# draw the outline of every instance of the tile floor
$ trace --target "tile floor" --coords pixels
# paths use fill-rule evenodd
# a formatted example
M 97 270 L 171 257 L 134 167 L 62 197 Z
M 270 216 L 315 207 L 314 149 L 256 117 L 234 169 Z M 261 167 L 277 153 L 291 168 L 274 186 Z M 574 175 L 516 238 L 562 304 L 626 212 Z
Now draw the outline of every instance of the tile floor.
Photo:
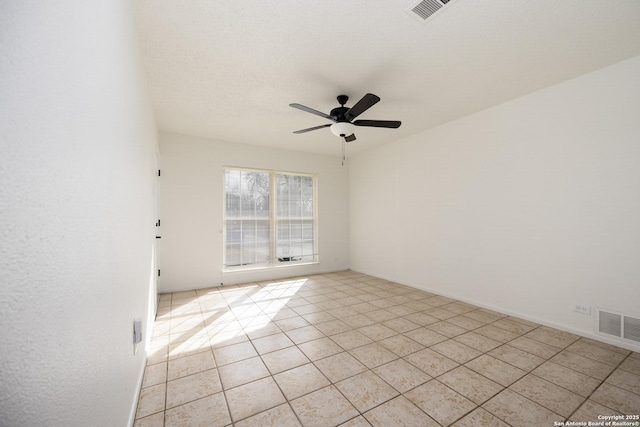
M 640 354 L 384 280 L 348 271 L 162 295 L 137 409 L 135 427 L 160 426 L 383 426 L 551 426 L 560 421 L 598 421 L 598 415 L 640 415 Z

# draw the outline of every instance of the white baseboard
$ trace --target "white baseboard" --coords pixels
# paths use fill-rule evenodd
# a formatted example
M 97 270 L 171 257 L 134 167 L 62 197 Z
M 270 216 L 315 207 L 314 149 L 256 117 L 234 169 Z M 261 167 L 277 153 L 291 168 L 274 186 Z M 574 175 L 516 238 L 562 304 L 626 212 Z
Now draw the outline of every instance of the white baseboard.
M 591 331 L 580 330 L 533 316 L 524 315 L 521 313 L 516 313 L 506 308 L 489 304 L 480 303 L 455 294 L 446 293 L 413 283 L 405 282 L 383 275 L 352 269 L 352 271 L 389 281 L 450 298 L 504 314 L 533 322 L 597 341 L 623 348 L 631 351 L 640 352 L 640 346 L 635 345 L 617 340 L 608 338 Z

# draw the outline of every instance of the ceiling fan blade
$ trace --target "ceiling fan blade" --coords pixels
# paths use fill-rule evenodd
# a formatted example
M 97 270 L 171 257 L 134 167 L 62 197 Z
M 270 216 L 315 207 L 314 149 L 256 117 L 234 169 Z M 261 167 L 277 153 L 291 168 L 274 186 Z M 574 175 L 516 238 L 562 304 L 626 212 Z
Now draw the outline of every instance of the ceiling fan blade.
M 297 109 L 311 113 L 330 120 L 335 121 L 333 117 L 309 107 L 304 106 L 300 104 L 294 103 L 290 104 L 289 105 L 289 106 Z
M 375 127 L 392 128 L 399 128 L 401 124 L 401 121 L 376 120 L 375 120 L 357 120 L 351 123 L 357 126 Z
M 367 94 L 345 113 L 346 119 L 350 121 L 358 116 L 380 101 L 379 97 L 371 93 L 367 93 Z
M 331 124 L 324 124 L 326 125 L 322 125 L 304 129 L 295 131 L 293 133 L 295 134 L 299 134 L 304 133 L 315 130 L 331 126 Z
M 351 134 L 351 135 L 344 137 L 345 141 L 347 142 L 351 142 L 355 140 L 356 140 L 356 138 L 355 134 Z

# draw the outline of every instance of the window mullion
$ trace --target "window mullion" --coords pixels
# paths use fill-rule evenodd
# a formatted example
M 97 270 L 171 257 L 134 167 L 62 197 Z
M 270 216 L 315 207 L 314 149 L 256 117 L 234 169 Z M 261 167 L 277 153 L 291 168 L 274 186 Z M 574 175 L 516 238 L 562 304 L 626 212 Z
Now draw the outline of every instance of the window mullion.
M 269 199 L 270 205 L 269 212 L 270 234 L 270 253 L 269 257 L 272 264 L 275 264 L 276 259 L 277 242 L 277 223 L 276 225 L 277 218 L 276 213 L 278 208 L 276 199 L 277 199 L 276 192 L 277 194 L 276 183 L 276 175 L 274 172 L 270 172 L 269 176 L 270 178 L 270 184 Z

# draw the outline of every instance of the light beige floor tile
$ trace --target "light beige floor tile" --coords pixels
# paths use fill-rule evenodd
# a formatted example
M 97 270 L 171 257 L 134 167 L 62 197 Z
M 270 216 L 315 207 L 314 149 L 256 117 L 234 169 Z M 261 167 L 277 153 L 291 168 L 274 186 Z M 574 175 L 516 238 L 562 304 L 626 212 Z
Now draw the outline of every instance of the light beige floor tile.
M 350 316 L 341 318 L 342 321 L 348 325 L 353 328 L 359 328 L 377 323 L 376 321 L 368 317 L 364 314 L 357 314 Z
M 398 317 L 396 315 L 386 310 L 382 309 L 377 309 L 379 310 L 372 311 L 367 313 L 367 316 L 372 319 L 380 323 L 391 320 Z
M 187 356 L 203 352 L 207 352 L 211 351 L 210 340 L 206 331 L 197 337 L 192 337 L 187 340 L 168 345 L 168 359 L 170 360 Z
M 367 302 L 363 302 L 349 306 L 353 309 L 359 313 L 370 313 L 368 312 L 374 311 L 378 309 L 379 308 Z
M 372 343 L 367 345 L 350 350 L 350 354 L 352 355 L 371 370 L 376 367 L 389 362 L 398 358 L 398 356 L 376 343 Z
M 401 393 L 404 393 L 430 380 L 432 378 L 422 371 L 406 361 L 402 359 L 398 359 L 388 363 L 374 368 L 373 371 L 375 373 L 385 381 Z
M 625 359 L 627 354 L 621 353 L 615 350 L 596 345 L 581 340 L 576 342 L 567 348 L 566 350 L 611 366 L 616 366 Z
M 490 310 L 483 309 L 479 309 L 468 313 L 465 313 L 464 316 L 477 320 L 486 324 L 499 320 L 505 316 Z
M 440 320 L 423 312 L 417 312 L 404 316 L 404 318 L 414 323 L 424 326 L 435 324 L 441 321 Z
M 347 352 L 343 352 L 314 362 L 314 363 L 320 370 L 331 382 L 335 383 L 344 379 L 365 371 L 367 370 L 367 367 L 365 366 Z
M 213 355 L 211 351 L 207 351 L 171 360 L 168 363 L 167 378 L 169 381 L 189 375 L 214 368 L 216 366 Z
M 218 393 L 213 395 L 175 407 L 166 411 L 165 422 L 164 427 L 180 427 L 184 426 L 195 427 L 221 427 L 232 423 L 223 393 Z
M 271 313 L 272 315 L 271 319 L 275 324 L 279 326 L 279 321 L 286 319 L 297 317 L 301 317 L 295 312 L 289 308 L 281 308 L 285 305 L 278 301 L 273 301 L 267 308 L 262 310 L 266 313 Z M 301 318 L 305 321 L 307 319 Z M 281 330 L 285 330 L 281 328 Z
M 294 346 L 263 355 L 262 358 L 272 375 L 304 364 L 309 363 L 309 359 L 298 348 Z
M 482 352 L 487 352 L 501 345 L 501 343 L 490 338 L 481 335 L 472 331 L 452 338 L 456 341 L 466 345 L 475 349 Z
M 510 389 L 549 409 L 557 414 L 567 417 L 571 415 L 583 402 L 585 398 L 569 391 L 534 375 L 529 374 L 510 386 Z
M 453 424 L 453 427 L 510 427 L 510 426 L 492 414 L 481 408 L 478 408 L 472 412 Z
M 297 346 L 310 360 L 314 361 L 320 359 L 339 353 L 343 351 L 341 347 L 329 338 L 323 338 L 303 343 Z
M 640 375 L 640 357 L 633 356 L 628 358 L 621 364 L 620 364 L 619 368 L 637 375 Z
M 379 344 L 401 357 L 403 357 L 415 352 L 416 352 L 425 348 L 426 347 L 420 344 L 413 340 L 403 335 L 396 335 L 379 341 Z
M 279 405 L 287 401 L 280 391 L 273 378 L 268 377 L 228 390 L 225 392 L 231 416 L 234 422 L 238 421 Z
M 579 422 L 599 422 L 603 421 L 598 417 L 606 414 L 607 415 L 621 415 L 620 413 L 597 403 L 590 399 L 585 401 L 581 407 L 568 419 L 568 421 Z
M 275 323 L 271 322 L 270 316 L 265 315 L 254 318 L 249 324 L 244 326 L 244 332 L 251 340 L 282 332 Z
M 208 332 L 210 337 L 210 343 L 213 350 L 217 348 L 223 347 L 248 341 L 249 339 L 246 335 L 242 330 L 235 330 L 233 331 L 227 331 L 214 333 Z
M 528 338 L 524 336 L 521 336 L 512 341 L 509 342 L 509 345 L 520 349 L 535 355 L 544 359 L 548 359 L 552 357 L 560 351 L 560 349 L 538 341 Z
M 359 415 L 358 411 L 353 406 L 334 386 L 329 386 L 316 391 L 301 397 L 290 402 L 293 409 L 305 427 L 323 427 L 337 425 L 342 423 Z
M 332 314 L 327 311 L 312 313 L 309 314 L 301 316 L 310 323 L 315 324 L 325 322 L 332 320 L 334 320 L 338 317 L 332 315 Z
M 531 372 L 535 375 L 586 398 L 600 385 L 600 381 L 586 375 L 550 361 L 547 361 Z
M 446 321 L 439 321 L 441 322 L 434 323 L 426 326 L 427 328 L 447 337 L 450 338 L 463 334 L 467 332 L 467 330 L 461 327 L 455 325 Z
M 520 335 L 525 334 L 531 331 L 537 327 L 524 324 L 509 318 L 504 318 L 492 323 L 491 325 L 508 331 Z
M 410 308 L 405 306 L 399 305 L 398 305 L 390 307 L 386 310 L 398 316 L 405 316 L 416 312 L 416 310 Z
M 334 384 L 356 409 L 362 413 L 398 395 L 399 393 L 371 371 L 367 371 Z
M 483 405 L 483 408 L 501 419 L 514 426 L 553 426 L 555 422 L 564 421 L 563 417 L 524 397 L 510 390 L 506 389 Z
M 577 335 L 564 331 L 554 328 L 547 326 L 540 326 L 539 329 L 543 331 L 547 331 L 559 336 L 575 340 L 573 341 L 580 339 L 585 339 Z M 613 347 L 616 348 L 618 347 Z
M 164 412 L 162 411 L 146 417 L 135 420 L 133 427 L 164 427 Z
M 223 388 L 226 390 L 232 388 L 269 376 L 270 374 L 260 357 L 255 357 L 224 365 L 218 368 L 219 373 Z
M 638 394 L 640 400 L 640 375 L 637 375 L 630 372 L 619 369 L 617 369 L 606 379 L 606 383 L 607 383 L 632 392 Z
M 452 324 L 463 328 L 467 330 L 472 330 L 484 326 L 484 323 L 478 321 L 467 317 L 461 316 L 457 316 L 452 318 L 446 319 L 447 322 Z
M 640 396 L 636 394 L 618 387 L 605 383 L 604 383 L 591 395 L 590 399 L 607 407 L 626 415 L 633 415 L 640 414 Z
M 285 403 L 263 412 L 235 423 L 235 427 L 263 427 L 267 426 L 288 427 L 299 427 L 301 425 L 289 404 Z
M 404 333 L 422 327 L 417 324 L 406 319 L 400 317 L 396 317 L 396 318 L 383 322 L 383 326 L 384 325 L 388 327 L 399 333 Z
M 212 369 L 205 371 L 171 381 L 167 382 L 167 388 L 166 407 L 169 409 L 200 398 L 220 392 L 222 389 L 218 374 L 217 369 Z
M 492 357 L 485 354 L 465 364 L 465 366 L 503 386 L 508 386 L 526 374 L 526 372 L 498 359 Z
M 329 380 L 311 363 L 309 363 L 274 375 L 274 378 L 287 399 L 291 400 L 330 385 Z
M 421 410 L 411 402 L 403 396 L 399 396 L 363 414 L 370 424 L 375 427 L 387 427 L 391 426 L 398 427 L 439 427 L 439 424 Z
M 473 371 L 463 366 L 460 366 L 438 377 L 438 380 L 460 394 L 475 403 L 479 405 L 490 399 L 504 389 L 504 387 Z
M 263 354 L 267 353 L 294 345 L 294 341 L 293 343 L 286 334 L 281 332 L 264 337 L 252 340 L 253 345 L 259 354 Z
M 564 350 L 549 360 L 551 361 L 579 372 L 590 376 L 599 380 L 604 380 L 615 368 L 611 366 L 582 356 L 578 354 Z
M 338 427 L 371 427 L 371 425 L 368 421 L 367 423 L 366 419 L 361 415 L 359 416 L 339 425 Z
M 605 349 L 617 352 L 626 356 L 633 352 L 623 348 L 591 339 L 582 337 L 578 340 L 584 344 L 594 345 Z
M 145 388 L 154 385 L 158 384 L 165 383 L 167 379 L 167 362 L 162 362 L 164 363 L 160 363 L 146 366 L 145 369 L 142 386 L 141 388 Z
M 435 332 L 427 328 L 421 327 L 422 328 L 412 330 L 403 334 L 404 335 L 421 344 L 428 347 L 448 339 L 446 336 Z
M 246 341 L 240 343 L 217 348 L 212 349 L 215 358 L 216 364 L 220 366 L 257 356 L 258 354 L 251 343 L 252 342 Z
M 160 384 L 141 389 L 136 414 L 136 419 L 146 417 L 150 415 L 165 410 L 166 383 L 162 383 Z
M 460 365 L 458 363 L 428 348 L 405 357 L 404 359 L 424 372 L 432 377 L 436 377 Z
M 476 310 L 479 308 L 476 306 L 460 302 L 453 302 L 453 303 L 445 305 L 440 308 L 442 308 L 455 313 L 459 315 L 472 311 Z
M 554 330 L 538 328 L 526 334 L 525 337 L 533 339 L 560 349 L 564 348 L 575 342 L 579 338 L 576 336 L 572 336 L 564 334 L 558 334 L 553 332 Z
M 300 328 L 291 330 L 286 332 L 287 336 L 296 344 L 300 344 L 306 342 L 311 341 L 325 337 L 325 334 L 312 325 L 311 325 Z
M 526 371 L 530 371 L 534 369 L 545 361 L 544 359 L 520 349 L 511 346 L 506 344 L 488 352 L 487 354 Z
M 306 305 L 302 305 L 292 308 L 294 311 L 300 315 L 304 315 L 316 312 L 322 311 L 322 309 L 316 305 L 314 304 L 308 304 Z
M 463 344 L 453 340 L 448 340 L 431 346 L 430 348 L 459 363 L 463 364 L 481 355 L 481 352 Z
M 348 325 L 340 320 L 336 319 L 331 321 L 315 324 L 316 328 L 326 335 L 330 336 L 345 332 L 353 329 Z
M 428 414 L 432 418 L 442 425 L 447 426 L 465 415 L 476 407 L 474 403 L 464 397 L 436 380 L 432 380 L 406 393 L 405 396 L 413 403 Z
M 496 327 L 492 325 L 487 325 L 480 328 L 474 330 L 474 332 L 481 335 L 502 343 L 506 343 L 519 337 L 520 335 L 516 333 L 500 328 Z
M 372 343 L 374 341 L 369 338 L 357 330 L 348 330 L 348 331 L 336 334 L 331 336 L 331 339 L 334 341 L 344 349 L 348 350 L 368 344 Z
M 375 324 L 367 326 L 358 329 L 359 333 L 360 332 L 374 341 L 378 341 L 397 335 L 395 331 L 381 324 Z

